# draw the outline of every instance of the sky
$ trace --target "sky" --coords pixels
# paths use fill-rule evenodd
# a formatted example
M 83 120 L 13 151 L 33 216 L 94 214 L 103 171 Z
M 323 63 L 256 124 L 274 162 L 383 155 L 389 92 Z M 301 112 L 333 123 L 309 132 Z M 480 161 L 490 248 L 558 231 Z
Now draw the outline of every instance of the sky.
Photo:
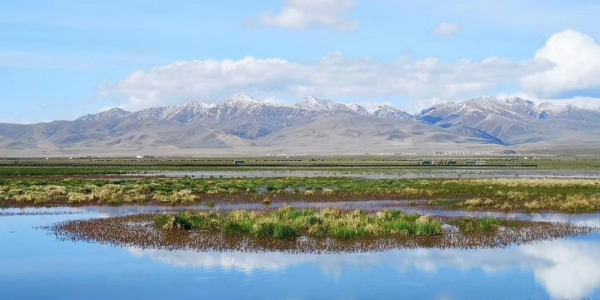
M 436 103 L 463 100 L 484 95 L 502 97 L 517 96 L 539 102 L 546 101 L 569 103 L 591 108 L 600 106 L 600 28 L 596 20 L 600 12 L 600 2 L 591 0 L 563 1 L 554 0 L 504 1 L 478 0 L 339 0 L 187 1 L 131 0 L 79 1 L 9 0 L 0 3 L 0 122 L 25 123 L 67 120 L 113 107 L 135 111 L 155 106 L 175 105 L 191 101 L 218 103 L 239 92 L 261 100 L 292 104 L 309 95 L 345 103 L 374 104 L 390 104 L 410 112 L 416 112 Z

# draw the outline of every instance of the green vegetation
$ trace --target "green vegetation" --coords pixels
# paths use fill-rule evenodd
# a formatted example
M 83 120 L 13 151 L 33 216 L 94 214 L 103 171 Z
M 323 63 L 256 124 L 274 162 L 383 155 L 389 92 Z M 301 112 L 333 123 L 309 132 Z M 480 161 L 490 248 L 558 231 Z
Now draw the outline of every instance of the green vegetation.
M 508 222 L 492 218 L 488 218 L 478 219 L 465 217 L 454 220 L 448 223 L 459 228 L 460 232 L 465 233 L 484 233 L 489 232 L 496 231 L 500 226 L 509 224 Z
M 468 180 L 470 190 L 479 191 L 487 186 L 489 193 L 479 192 L 479 195 L 469 199 L 445 204 L 449 207 L 457 209 L 484 210 L 491 209 L 509 211 L 513 210 L 526 211 L 557 211 L 573 213 L 600 211 L 600 180 L 566 180 L 562 179 L 542 180 L 513 180 L 503 179 L 501 180 Z
M 516 167 L 529 164 L 537 165 L 537 169 L 554 170 L 600 170 L 600 160 L 592 157 L 586 158 L 564 157 L 540 157 L 534 160 L 530 159 L 525 159 L 521 156 L 511 156 L 499 155 L 487 157 L 450 156 L 416 157 L 411 157 L 399 155 L 389 156 L 363 155 L 363 156 L 283 157 L 208 157 L 186 158 L 182 157 L 166 158 L 81 158 L 69 159 L 63 158 L 41 159 L 26 158 L 18 159 L 0 159 L 0 176 L 59 176 L 145 174 L 155 172 L 213 170 L 278 170 L 288 166 L 305 170 L 328 171 L 335 171 L 355 173 L 379 173 L 405 171 L 450 169 L 464 168 L 466 161 L 486 161 L 485 169 Z M 441 161 L 455 161 L 457 166 L 442 166 L 436 165 Z M 434 167 L 423 167 L 418 165 L 424 160 L 431 161 Z M 239 160 L 244 161 L 244 166 L 234 166 L 234 162 Z
M 368 214 L 359 210 L 346 213 L 336 209 L 326 209 L 319 211 L 309 209 L 299 210 L 288 206 L 275 211 L 261 212 L 240 210 L 222 214 L 214 212 L 189 212 L 178 215 L 162 215 L 155 218 L 155 225 L 159 228 L 169 230 L 175 229 L 198 230 L 228 234 L 247 234 L 257 237 L 263 237 L 279 239 L 292 239 L 300 236 L 323 237 L 331 237 L 344 240 L 369 237 L 406 236 L 410 235 L 425 236 L 443 235 L 441 222 L 429 216 L 425 216 L 406 214 L 401 211 L 385 211 L 374 214 Z
M 538 179 L 479 179 L 447 180 L 369 180 L 345 178 L 255 178 L 233 179 L 211 178 L 192 179 L 96 180 L 39 178 L 41 179 L 26 178 L 28 179 L 0 179 L 0 207 L 18 206 L 79 205 L 161 204 L 172 205 L 206 203 L 248 202 L 268 204 L 284 201 L 299 201 L 316 202 L 370 200 L 382 199 L 391 200 L 406 200 L 409 205 L 422 205 L 432 208 L 477 210 L 528 211 L 560 211 L 572 213 L 600 211 L 600 180 Z M 417 200 L 430 200 L 425 202 Z

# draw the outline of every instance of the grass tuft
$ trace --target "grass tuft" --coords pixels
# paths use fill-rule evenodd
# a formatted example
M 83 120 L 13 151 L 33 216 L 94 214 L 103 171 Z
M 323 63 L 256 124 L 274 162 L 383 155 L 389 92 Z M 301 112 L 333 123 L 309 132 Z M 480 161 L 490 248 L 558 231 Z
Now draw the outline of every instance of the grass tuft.
M 161 229 L 196 229 L 214 231 L 219 231 L 226 234 L 249 234 L 256 237 L 282 239 L 294 239 L 300 236 L 327 237 L 346 240 L 364 237 L 381 237 L 402 234 L 408 234 L 430 236 L 442 234 L 442 223 L 430 216 L 409 215 L 401 212 L 380 212 L 372 214 L 357 210 L 350 212 L 343 212 L 337 209 L 324 209 L 320 211 L 312 209 L 300 210 L 287 206 L 275 211 L 260 212 L 240 210 L 222 214 L 203 212 L 193 213 L 189 212 L 178 215 L 161 215 L 155 219 L 155 225 Z

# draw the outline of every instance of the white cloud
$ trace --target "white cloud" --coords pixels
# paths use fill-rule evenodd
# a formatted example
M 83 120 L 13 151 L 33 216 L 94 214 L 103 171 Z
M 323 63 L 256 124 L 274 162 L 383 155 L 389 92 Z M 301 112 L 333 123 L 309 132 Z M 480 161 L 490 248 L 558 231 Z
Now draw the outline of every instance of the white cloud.
M 354 98 L 359 102 L 374 98 L 381 102 L 385 101 L 410 100 L 410 106 L 403 109 L 414 112 L 440 102 L 464 100 L 469 97 L 487 94 L 502 86 L 521 86 L 523 98 L 543 102 L 548 101 L 573 104 L 582 107 L 597 108 L 600 104 L 593 94 L 600 92 L 600 47 L 589 36 L 571 30 L 553 35 L 531 60 L 517 61 L 495 57 L 479 61 L 462 60 L 451 62 L 443 62 L 435 58 L 414 61 L 407 57 L 388 62 L 365 59 L 349 58 L 340 53 L 329 54 L 318 61 L 298 63 L 278 58 L 260 59 L 249 57 L 239 60 L 211 60 L 183 61 L 145 71 L 137 71 L 117 83 L 107 83 L 101 87 L 101 96 L 120 102 L 123 108 L 133 110 L 197 100 L 212 102 L 219 102 L 236 93 L 242 93 L 280 103 L 309 95 L 335 99 L 341 97 Z
M 446 38 L 450 37 L 456 34 L 460 31 L 460 25 L 456 23 L 442 23 L 440 24 L 434 28 L 433 32 L 437 37 Z
M 347 15 L 355 6 L 354 1 L 348 0 L 288 0 L 281 12 L 275 15 L 270 13 L 264 13 L 261 17 L 262 24 L 269 26 L 279 27 L 287 29 L 304 29 L 318 27 L 347 31 L 355 29 L 359 23 L 347 19 Z
M 524 90 L 537 96 L 545 98 L 557 96 L 565 93 L 578 92 L 596 91 L 600 90 L 600 46 L 589 36 L 579 32 L 571 30 L 566 30 L 552 36 L 547 42 L 545 46 L 537 51 L 535 55 L 535 59 L 547 60 L 554 63 L 554 67 L 547 71 L 529 75 L 522 79 L 522 83 Z
M 101 90 L 101 96 L 123 101 L 123 108 L 135 110 L 160 105 L 168 105 L 194 100 L 218 102 L 235 93 L 246 93 L 258 98 L 290 99 L 311 95 L 331 98 L 347 96 L 368 98 L 373 97 L 387 97 L 415 99 L 429 99 L 434 98 L 458 100 L 471 94 L 491 91 L 500 84 L 515 83 L 517 78 L 543 70 L 549 66 L 543 62 L 531 60 L 518 62 L 499 58 L 492 58 L 477 62 L 465 60 L 447 63 L 432 58 L 416 61 L 404 58 L 391 62 L 381 62 L 368 59 L 350 59 L 339 53 L 333 53 L 314 63 L 301 64 L 279 59 L 258 59 L 249 57 L 236 61 L 229 60 L 219 61 L 212 60 L 179 62 L 153 69 L 147 72 L 139 71 L 132 74 L 118 83 L 106 83 Z

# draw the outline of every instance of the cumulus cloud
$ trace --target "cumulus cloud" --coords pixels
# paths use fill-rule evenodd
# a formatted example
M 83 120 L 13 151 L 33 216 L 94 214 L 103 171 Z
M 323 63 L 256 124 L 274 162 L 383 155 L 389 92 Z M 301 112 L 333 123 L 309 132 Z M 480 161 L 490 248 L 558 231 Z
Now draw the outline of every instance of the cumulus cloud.
M 600 91 L 600 46 L 588 35 L 572 30 L 567 30 L 554 35 L 547 41 L 546 45 L 536 52 L 535 58 L 539 60 L 546 60 L 554 64 L 553 68 L 545 72 L 541 72 L 525 76 L 522 80 L 522 84 L 525 91 L 542 98 L 549 98 L 575 92 L 582 93 Z
M 465 60 L 447 63 L 432 58 L 416 61 L 406 58 L 402 58 L 392 62 L 383 62 L 367 59 L 350 59 L 338 52 L 324 57 L 317 62 L 301 64 L 281 59 L 258 59 L 249 57 L 236 61 L 229 60 L 217 61 L 210 60 L 178 62 L 153 69 L 147 72 L 139 71 L 116 83 L 106 83 L 101 90 L 102 96 L 123 101 L 123 107 L 127 109 L 140 109 L 160 105 L 178 104 L 185 101 L 200 100 L 212 102 L 218 102 L 235 93 L 246 93 L 262 99 L 272 97 L 279 99 L 302 97 L 308 95 L 315 95 L 332 98 L 347 96 L 368 98 L 373 97 L 402 97 L 410 99 L 429 99 L 434 98 L 458 100 L 470 94 L 491 91 L 500 84 L 515 83 L 515 78 L 545 70 L 548 66 L 544 61 L 528 60 L 519 62 L 500 58 L 492 58 L 477 62 Z
M 440 24 L 434 28 L 433 32 L 437 37 L 446 38 L 450 37 L 456 34 L 460 31 L 460 25 L 456 23 L 442 23 Z
M 263 25 L 278 27 L 288 29 L 304 29 L 318 27 L 346 31 L 355 29 L 359 24 L 348 19 L 348 14 L 355 6 L 354 1 L 348 0 L 288 0 L 281 12 L 279 14 L 265 13 L 260 18 Z
M 386 101 L 409 100 L 410 106 L 403 109 L 414 112 L 440 102 L 460 101 L 470 97 L 488 94 L 504 86 L 521 87 L 520 97 L 542 102 L 566 103 L 588 108 L 598 108 L 600 104 L 594 93 L 600 93 L 600 47 L 590 36 L 570 30 L 553 35 L 532 59 L 520 61 L 496 57 L 478 61 L 462 60 L 451 62 L 443 62 L 433 57 L 415 61 L 405 56 L 389 63 L 371 59 L 349 58 L 340 53 L 330 54 L 317 61 L 300 63 L 278 58 L 261 59 L 249 57 L 238 60 L 210 60 L 182 61 L 145 71 L 137 71 L 118 82 L 108 82 L 101 87 L 100 96 L 121 102 L 121 108 L 135 110 L 156 106 L 177 104 L 187 101 L 219 102 L 236 93 L 249 94 L 256 98 L 283 103 L 309 95 L 330 98 L 351 97 L 363 102 L 372 99 L 382 102 Z

